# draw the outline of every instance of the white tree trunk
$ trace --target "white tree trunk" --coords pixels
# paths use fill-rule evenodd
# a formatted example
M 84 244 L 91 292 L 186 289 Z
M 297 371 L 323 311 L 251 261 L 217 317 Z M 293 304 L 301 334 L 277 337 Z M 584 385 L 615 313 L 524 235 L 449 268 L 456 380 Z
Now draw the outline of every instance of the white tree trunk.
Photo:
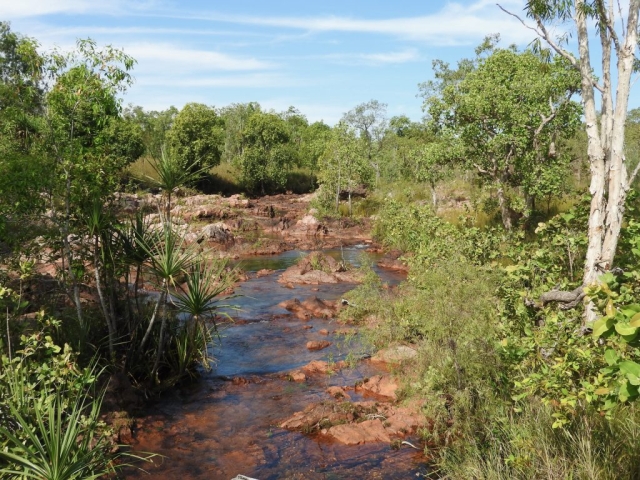
M 640 1 L 636 0 L 631 2 L 625 43 L 618 53 L 618 82 L 616 94 L 616 101 L 611 138 L 611 158 L 610 162 L 607 209 L 604 227 L 605 229 L 601 260 L 605 270 L 612 268 L 623 219 L 629 180 L 625 163 L 624 146 L 624 137 L 631 78 L 637 40 L 638 9 L 640 5 Z

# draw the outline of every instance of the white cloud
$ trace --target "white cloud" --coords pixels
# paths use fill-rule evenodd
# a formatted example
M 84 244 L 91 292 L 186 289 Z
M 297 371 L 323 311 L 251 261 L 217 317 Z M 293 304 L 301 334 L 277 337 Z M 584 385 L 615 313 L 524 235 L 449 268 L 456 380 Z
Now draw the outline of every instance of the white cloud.
M 392 64 L 398 64 L 416 61 L 422 59 L 417 49 L 406 49 L 398 51 L 373 53 L 340 53 L 320 55 L 312 55 L 294 58 L 301 59 L 306 59 L 327 60 L 344 65 L 361 65 L 380 66 Z
M 384 53 L 362 54 L 357 57 L 374 64 L 393 64 L 404 63 L 419 60 L 420 56 L 417 50 L 413 49 Z
M 189 77 L 163 76 L 154 75 L 150 76 L 137 76 L 136 81 L 136 86 L 143 87 L 154 87 L 159 86 L 189 88 L 205 88 L 209 87 L 216 88 L 270 88 L 298 86 L 300 83 L 290 77 L 286 77 L 279 74 L 250 74 L 223 76 L 203 76 L 196 78 Z
M 445 4 L 441 10 L 433 14 L 420 16 L 382 19 L 363 19 L 333 16 L 315 17 L 262 17 L 243 15 L 211 14 L 205 15 L 176 15 L 176 17 L 261 26 L 296 29 L 317 32 L 352 32 L 389 35 L 406 39 L 441 45 L 458 44 L 474 41 L 488 34 L 499 32 L 507 42 L 522 42 L 531 40 L 533 34 L 521 25 L 518 21 L 499 10 L 494 1 L 480 0 L 469 5 L 453 2 Z M 502 5 L 519 13 L 522 9 L 523 2 L 519 0 L 505 0 Z
M 121 0 L 98 1 L 94 0 L 4 0 L 0 4 L 0 18 L 11 19 L 17 18 L 32 17 L 55 14 L 86 14 L 90 13 L 113 14 L 123 13 L 126 4 L 129 11 L 133 9 Z
M 274 64 L 249 57 L 233 56 L 223 53 L 212 51 L 181 48 L 171 44 L 155 43 L 134 43 L 122 47 L 126 52 L 137 60 L 141 69 L 157 71 L 170 68 L 172 72 L 179 73 L 198 71 L 242 71 L 261 70 L 273 68 Z

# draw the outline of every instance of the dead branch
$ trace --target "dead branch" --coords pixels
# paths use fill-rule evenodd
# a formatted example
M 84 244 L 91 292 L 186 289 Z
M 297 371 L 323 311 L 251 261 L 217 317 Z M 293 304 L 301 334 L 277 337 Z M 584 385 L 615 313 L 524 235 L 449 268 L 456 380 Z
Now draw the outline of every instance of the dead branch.
M 563 291 L 554 289 L 541 295 L 540 300 L 543 306 L 549 303 L 557 303 L 562 304 L 558 307 L 563 310 L 571 309 L 577 306 L 583 299 L 585 295 L 583 285 L 571 291 Z

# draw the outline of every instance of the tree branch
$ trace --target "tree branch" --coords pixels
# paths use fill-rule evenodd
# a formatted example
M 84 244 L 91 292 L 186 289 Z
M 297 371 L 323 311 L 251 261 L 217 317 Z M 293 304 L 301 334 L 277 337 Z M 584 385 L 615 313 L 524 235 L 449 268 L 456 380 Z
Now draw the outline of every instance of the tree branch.
M 549 33 L 538 15 L 534 15 L 535 20 L 538 28 L 531 27 L 519 16 L 503 8 L 500 4 L 496 4 L 502 11 L 520 21 L 525 28 L 532 30 L 540 37 L 544 39 L 547 44 L 558 54 L 569 61 L 573 67 L 579 70 L 579 65 L 577 59 L 567 51 L 560 47 L 557 43 L 553 41 Z M 598 84 L 592 77 L 591 82 L 594 88 L 603 93 L 603 87 Z
M 630 188 L 634 181 L 640 170 L 640 162 L 639 162 L 634 169 L 629 178 L 628 183 L 628 188 Z
M 541 295 L 539 300 L 542 302 L 543 306 L 549 303 L 554 302 L 561 303 L 560 308 L 561 309 L 565 310 L 573 308 L 581 302 L 585 295 L 583 285 L 571 291 L 552 290 Z
M 619 39 L 615 30 L 611 19 L 606 10 L 604 6 L 603 0 L 596 1 L 601 21 L 604 25 L 609 33 L 610 37 L 614 44 L 616 51 L 620 53 L 620 44 Z

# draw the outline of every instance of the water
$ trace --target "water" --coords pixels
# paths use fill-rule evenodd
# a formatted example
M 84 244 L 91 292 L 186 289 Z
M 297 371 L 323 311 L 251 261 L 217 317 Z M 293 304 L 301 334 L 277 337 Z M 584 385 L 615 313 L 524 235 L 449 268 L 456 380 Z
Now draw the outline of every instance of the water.
M 314 360 L 336 361 L 344 358 L 358 343 L 347 345 L 343 335 L 320 335 L 321 328 L 332 332 L 343 326 L 326 319 L 298 320 L 276 305 L 293 297 L 302 300 L 314 296 L 334 301 L 355 285 L 346 284 L 286 287 L 276 282 L 281 271 L 245 282 L 235 292 L 241 296 L 232 300 L 242 309 L 231 312 L 236 321 L 220 327 L 222 342 L 210 348 L 218 363 L 201 380 L 190 387 L 174 391 L 151 408 L 141 421 L 134 449 L 161 453 L 165 457 L 145 468 L 154 479 L 230 479 L 240 474 L 259 479 L 330 479 L 355 478 L 406 479 L 427 472 L 422 454 L 406 446 L 396 451 L 386 444 L 344 446 L 317 436 L 310 436 L 277 428 L 278 423 L 308 405 L 328 399 L 325 389 L 333 385 L 347 386 L 378 372 L 366 361 L 336 374 L 315 376 L 302 383 L 289 382 L 285 374 Z M 242 260 L 239 265 L 250 272 L 266 268 L 281 270 L 294 263 L 307 252 L 294 251 L 271 257 L 257 257 Z M 351 262 L 375 261 L 375 257 L 363 257 L 362 247 L 327 252 Z M 308 351 L 306 341 L 326 339 L 333 343 L 329 348 L 319 351 Z M 397 273 L 379 271 L 383 281 L 394 284 L 402 279 Z M 144 477 L 139 471 L 129 471 L 126 478 Z M 354 402 L 361 398 L 350 391 Z

